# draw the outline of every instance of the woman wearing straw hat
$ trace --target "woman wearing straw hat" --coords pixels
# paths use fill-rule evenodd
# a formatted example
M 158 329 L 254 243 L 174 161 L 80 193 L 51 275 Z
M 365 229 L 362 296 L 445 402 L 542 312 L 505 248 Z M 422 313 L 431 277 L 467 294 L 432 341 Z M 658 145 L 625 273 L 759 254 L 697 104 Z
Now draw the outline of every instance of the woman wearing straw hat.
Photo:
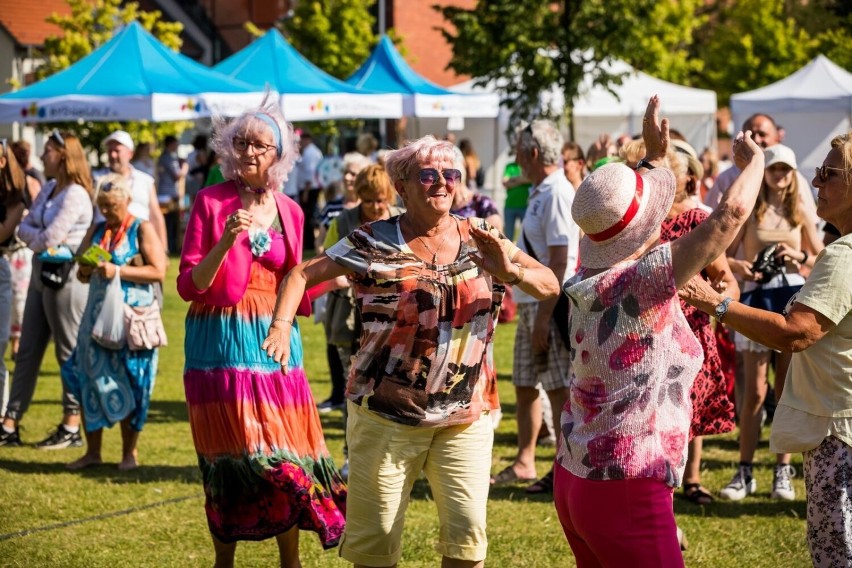
M 650 99 L 642 127 L 647 153 L 635 171 L 622 164 L 609 164 L 593 172 L 577 190 L 571 213 L 585 235 L 580 244 L 581 269 L 564 287 L 573 304 L 570 325 L 574 374 L 561 420 L 562 437 L 557 458 L 554 498 L 562 526 L 579 566 L 683 566 L 672 507 L 672 490 L 680 484 L 686 460 L 691 408 L 689 392 L 703 359 L 702 348 L 689 327 L 678 302 L 677 289 L 724 252 L 752 211 L 763 171 L 763 154 L 747 133 L 738 135 L 734 153 L 743 172 L 717 209 L 704 223 L 674 242 L 659 244 L 661 223 L 671 208 L 676 188 L 675 174 L 662 167 L 669 144 L 668 120 L 658 123 L 659 98 Z M 720 304 L 717 316 L 723 317 L 727 302 Z

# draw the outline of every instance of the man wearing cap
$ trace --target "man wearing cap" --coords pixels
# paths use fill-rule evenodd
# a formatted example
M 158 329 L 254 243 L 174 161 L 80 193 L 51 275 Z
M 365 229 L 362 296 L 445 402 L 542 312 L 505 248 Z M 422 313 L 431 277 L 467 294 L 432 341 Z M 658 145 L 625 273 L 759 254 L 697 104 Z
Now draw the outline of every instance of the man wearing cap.
M 764 150 L 772 146 L 780 144 L 782 140 L 777 126 L 773 118 L 766 114 L 758 113 L 747 118 L 743 125 L 743 131 L 752 131 L 752 139 Z M 707 193 L 703 202 L 713 210 L 717 207 L 723 195 L 733 183 L 736 178 L 740 175 L 741 171 L 735 164 L 719 174 L 713 186 Z M 815 225 L 819 222 L 816 212 L 816 206 L 810 184 L 806 178 L 797 169 L 796 173 L 799 185 L 802 190 L 798 193 L 804 216 Z
M 570 355 L 554 321 L 554 310 L 558 299 L 538 301 L 516 288 L 515 299 L 518 305 L 518 322 L 514 350 L 513 381 L 517 396 L 518 453 L 513 463 L 491 479 L 494 484 L 536 479 L 535 458 L 536 439 L 541 425 L 541 407 L 537 385 L 542 385 L 553 408 L 553 432 L 559 432 L 559 413 L 567 398 L 570 373 Z M 563 138 L 552 121 L 537 120 L 519 132 L 516 147 L 516 161 L 532 186 L 518 244 L 522 250 L 552 270 L 559 281 L 563 282 L 575 273 L 578 263 L 579 230 L 570 213 L 575 190 L 566 177 L 560 162 Z M 552 471 L 527 488 L 527 493 L 548 493 L 552 491 Z
M 132 166 L 131 162 L 135 146 L 132 138 L 128 132 L 119 130 L 112 133 L 102 142 L 107 152 L 108 165 L 110 171 L 124 176 L 130 180 L 132 199 L 128 209 L 131 214 L 137 218 L 151 222 L 158 236 L 165 245 L 166 241 L 166 235 L 164 219 L 158 203 L 154 178 Z M 97 173 L 103 174 L 107 172 L 96 172 L 95 177 L 99 177 Z M 97 211 L 95 215 L 101 215 Z

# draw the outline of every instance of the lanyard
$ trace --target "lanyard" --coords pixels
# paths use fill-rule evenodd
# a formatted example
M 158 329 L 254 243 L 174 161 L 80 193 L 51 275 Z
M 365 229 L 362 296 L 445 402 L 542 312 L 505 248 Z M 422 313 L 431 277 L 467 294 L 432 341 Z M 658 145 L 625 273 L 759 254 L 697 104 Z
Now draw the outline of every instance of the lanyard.
M 128 214 L 125 217 L 120 226 L 114 235 L 109 227 L 106 227 L 104 234 L 101 239 L 100 246 L 112 253 L 125 235 L 127 230 L 132 222 L 136 219 L 133 215 Z

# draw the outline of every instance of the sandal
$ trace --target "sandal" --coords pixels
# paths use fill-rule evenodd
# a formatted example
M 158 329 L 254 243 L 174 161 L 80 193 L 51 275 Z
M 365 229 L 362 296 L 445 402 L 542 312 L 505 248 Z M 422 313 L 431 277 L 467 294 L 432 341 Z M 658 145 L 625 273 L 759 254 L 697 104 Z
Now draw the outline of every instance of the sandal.
M 553 494 L 554 474 L 552 468 L 547 474 L 526 488 L 524 493 L 531 494 Z
M 496 475 L 491 477 L 491 485 L 501 485 L 513 483 L 535 481 L 537 477 L 523 478 L 516 473 L 512 466 L 508 466 Z
M 700 483 L 685 483 L 683 487 L 683 492 L 682 494 L 685 499 L 697 505 L 709 505 L 714 501 L 714 497 L 702 487 Z

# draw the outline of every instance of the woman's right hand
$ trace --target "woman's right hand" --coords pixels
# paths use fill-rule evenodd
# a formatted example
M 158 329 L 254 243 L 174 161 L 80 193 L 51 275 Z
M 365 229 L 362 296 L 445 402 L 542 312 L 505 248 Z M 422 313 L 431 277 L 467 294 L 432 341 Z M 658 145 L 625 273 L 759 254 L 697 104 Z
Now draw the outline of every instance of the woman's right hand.
M 77 273 L 77 277 L 78 281 L 86 284 L 90 283 L 91 277 L 94 270 L 93 266 L 85 264 L 78 264 Z
M 220 243 L 228 249 L 232 247 L 240 233 L 250 229 L 252 221 L 252 216 L 246 209 L 239 209 L 227 218 L 225 224 L 225 228 Z
M 753 141 L 751 131 L 740 131 L 734 140 L 732 150 L 734 161 L 737 167 L 741 170 L 745 169 L 748 164 L 759 154 L 762 160 L 764 156 L 762 148 Z
M 280 321 L 273 322 L 268 331 L 267 335 L 260 348 L 265 351 L 275 362 L 280 364 L 284 373 L 288 371 L 287 364 L 289 360 L 290 350 L 290 332 L 292 324 Z

